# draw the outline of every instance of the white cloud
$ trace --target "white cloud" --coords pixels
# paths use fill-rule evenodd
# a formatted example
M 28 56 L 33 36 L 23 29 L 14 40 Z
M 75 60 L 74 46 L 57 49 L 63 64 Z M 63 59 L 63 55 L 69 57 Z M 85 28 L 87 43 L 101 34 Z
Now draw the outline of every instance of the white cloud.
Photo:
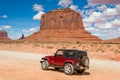
M 98 36 L 103 36 L 103 34 L 99 33 L 93 33 L 93 35 Z
M 92 23 L 87 23 L 85 21 L 83 25 L 86 27 L 88 27 L 92 26 Z
M 120 14 L 118 10 L 115 8 L 107 8 L 103 13 L 104 16 L 109 16 L 107 17 L 116 16 Z
M 92 9 L 84 10 L 84 18 L 85 16 L 84 20 L 83 18 L 84 22 L 104 22 L 110 19 L 114 19 L 116 17 L 120 15 L 120 12 L 118 8 L 114 7 L 111 8 L 106 6 L 107 5 L 103 5 L 99 6 L 96 6 L 96 10 L 95 7 Z M 87 15 L 87 16 L 86 17 L 86 15 Z
M 29 30 L 23 29 L 22 32 L 26 32 L 25 33 L 29 32 Z
M 2 30 L 1 26 L 0 29 L 1 30 Z
M 70 8 L 74 10 L 77 10 L 78 8 L 78 6 L 76 5 L 70 5 Z
M 115 19 L 115 20 L 108 22 L 99 23 L 95 23 L 95 26 L 100 29 L 111 29 L 112 30 L 114 28 L 119 28 L 120 26 L 120 20 L 119 19 Z M 116 31 L 115 30 L 115 32 L 116 32 Z
M 44 10 L 42 5 L 36 4 L 35 5 L 34 3 L 33 8 L 35 11 L 40 11 Z
M 0 27 L 1 31 L 3 29 L 9 29 L 13 28 L 9 25 L 3 25 Z
M 33 16 L 33 19 L 36 20 L 41 20 L 41 16 L 45 13 L 43 11 L 39 11 L 36 15 Z
M 25 37 L 29 36 L 33 34 L 39 30 L 39 27 L 32 27 L 28 29 L 23 29 L 22 32 L 23 35 L 24 33 Z
M 41 17 L 45 12 L 42 11 L 44 10 L 42 5 L 38 4 L 34 4 L 33 7 L 34 10 L 39 12 L 37 14 L 33 16 L 33 20 L 41 20 Z
M 113 26 L 117 26 L 120 27 L 120 19 L 116 19 L 112 22 Z
M 38 31 L 39 30 L 38 27 L 34 27 L 27 29 L 23 29 L 22 32 L 30 34 L 32 34 Z
M 96 29 L 92 27 L 88 27 L 84 29 L 87 29 L 85 30 L 92 31 Z
M 74 3 L 73 2 L 72 0 L 60 0 L 58 4 L 60 6 L 64 7 L 65 8 Z
M 109 29 L 113 28 L 113 26 L 111 22 L 108 22 L 104 23 L 97 23 L 94 25 L 100 29 Z
M 13 28 L 9 25 L 5 25 L 4 27 L 3 25 L 3 28 L 8 29 Z
M 3 15 L 2 18 L 8 18 L 8 16 L 7 15 Z
M 120 0 L 88 0 L 88 3 L 92 4 L 90 3 L 95 4 L 119 4 L 120 2 Z
M 105 5 L 101 5 L 96 8 L 99 10 L 106 10 L 107 8 L 107 6 Z
M 101 22 L 105 21 L 105 17 L 104 19 L 103 16 L 101 12 L 95 12 L 97 11 L 93 12 L 90 16 L 83 19 L 83 23 L 84 22 L 90 23 L 95 22 L 93 23 L 97 22 Z
M 35 28 L 30 28 L 29 31 L 31 32 L 35 32 L 36 31 Z
M 120 4 L 116 5 L 117 9 L 119 9 L 120 11 Z
M 120 28 L 118 28 L 119 33 L 120 32 Z
M 85 29 L 94 35 L 96 35 L 102 39 L 108 39 L 118 37 L 120 37 L 120 4 L 115 5 L 101 4 L 97 5 L 97 4 L 93 6 L 91 3 L 91 5 L 89 4 L 83 8 L 85 9 L 83 11 L 82 9 L 83 17 L 83 23 L 85 27 Z

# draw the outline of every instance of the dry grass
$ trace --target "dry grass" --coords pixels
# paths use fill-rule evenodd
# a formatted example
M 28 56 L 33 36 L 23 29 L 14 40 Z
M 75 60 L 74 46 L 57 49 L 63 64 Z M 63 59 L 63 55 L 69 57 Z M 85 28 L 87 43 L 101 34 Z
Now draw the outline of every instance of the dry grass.
M 52 54 L 56 52 L 55 51 L 58 49 L 75 49 L 87 51 L 89 53 L 90 57 L 95 58 L 102 58 L 106 57 L 114 59 L 117 57 L 114 58 L 113 56 L 117 56 L 119 59 L 120 53 L 120 43 L 111 43 L 109 42 L 105 43 L 89 42 L 85 42 L 81 43 L 83 42 L 69 43 L 48 43 L 34 42 L 30 43 L 32 42 L 24 41 L 25 42 L 21 41 L 15 41 L 9 42 L 4 41 L 0 42 L 0 50 L 5 50 L 20 51 L 27 52 L 42 53 L 48 53 Z

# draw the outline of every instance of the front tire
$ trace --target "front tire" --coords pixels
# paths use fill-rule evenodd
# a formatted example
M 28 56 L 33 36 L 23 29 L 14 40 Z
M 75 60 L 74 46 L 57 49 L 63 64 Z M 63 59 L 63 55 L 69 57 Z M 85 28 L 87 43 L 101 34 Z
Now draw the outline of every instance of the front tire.
M 70 75 L 74 73 L 74 69 L 72 65 L 73 64 L 68 63 L 64 65 L 64 72 L 65 74 Z
M 49 64 L 47 60 L 44 60 L 41 64 L 41 68 L 44 70 L 48 70 Z

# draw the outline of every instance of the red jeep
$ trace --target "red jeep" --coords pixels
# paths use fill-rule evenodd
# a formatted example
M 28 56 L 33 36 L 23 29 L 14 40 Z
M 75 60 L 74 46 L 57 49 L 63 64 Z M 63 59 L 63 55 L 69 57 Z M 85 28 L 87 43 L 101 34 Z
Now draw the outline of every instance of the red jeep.
M 75 73 L 73 72 L 76 71 L 79 73 L 82 73 L 87 69 L 89 68 L 89 58 L 87 56 L 87 52 L 78 50 L 72 50 L 61 49 L 57 50 L 57 51 L 54 56 L 47 56 L 43 57 L 41 61 L 39 62 L 41 62 L 41 66 L 43 70 L 46 70 L 50 67 L 55 67 L 56 70 L 63 69 L 65 74 L 69 74 L 68 75 Z

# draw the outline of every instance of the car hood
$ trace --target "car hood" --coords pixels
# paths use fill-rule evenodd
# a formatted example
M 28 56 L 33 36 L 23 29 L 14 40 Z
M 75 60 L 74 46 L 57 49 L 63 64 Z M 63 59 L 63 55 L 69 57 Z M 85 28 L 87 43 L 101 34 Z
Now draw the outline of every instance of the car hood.
M 43 58 L 53 58 L 55 56 L 51 55 L 50 56 L 46 56 Z

